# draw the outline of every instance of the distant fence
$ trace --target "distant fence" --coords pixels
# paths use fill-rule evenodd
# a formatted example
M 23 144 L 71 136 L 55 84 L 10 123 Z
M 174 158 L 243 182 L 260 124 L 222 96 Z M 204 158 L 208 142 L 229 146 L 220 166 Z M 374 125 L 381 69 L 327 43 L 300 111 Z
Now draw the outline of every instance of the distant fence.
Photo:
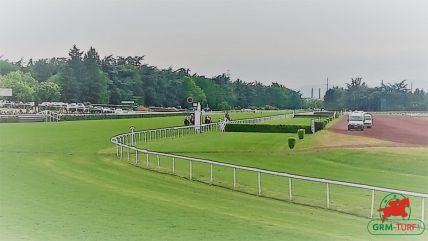
M 117 135 L 111 138 L 111 142 L 116 145 L 116 156 L 121 159 L 125 156 L 128 162 L 139 167 L 179 176 L 213 185 L 221 186 L 243 192 L 315 206 L 319 206 L 325 208 L 363 216 L 367 216 L 373 218 L 374 214 L 376 193 L 396 193 L 418 198 L 421 205 L 412 205 L 412 213 L 420 212 L 422 222 L 425 218 L 425 199 L 428 198 L 428 194 L 348 182 L 299 175 L 225 163 L 210 160 L 148 150 L 138 147 L 139 144 L 156 140 L 180 137 L 193 134 L 199 134 L 222 131 L 222 123 L 212 123 L 199 126 L 189 126 L 165 128 L 148 130 L 134 131 Z M 291 115 L 278 115 L 267 117 L 234 121 L 230 123 L 257 123 L 274 119 L 291 117 Z M 241 182 L 254 179 L 256 184 L 254 189 L 237 181 L 242 176 Z M 350 207 L 346 202 L 350 200 L 348 195 L 352 195 L 360 207 Z M 283 187 L 277 188 L 278 180 L 274 182 L 271 178 L 280 178 L 280 183 L 288 183 Z M 337 190 L 332 197 L 332 186 Z M 325 197 L 320 199 L 318 195 L 322 195 Z
M 373 114 L 384 115 L 403 115 L 419 117 L 428 117 L 428 111 L 393 111 L 384 111 L 380 112 L 369 112 Z

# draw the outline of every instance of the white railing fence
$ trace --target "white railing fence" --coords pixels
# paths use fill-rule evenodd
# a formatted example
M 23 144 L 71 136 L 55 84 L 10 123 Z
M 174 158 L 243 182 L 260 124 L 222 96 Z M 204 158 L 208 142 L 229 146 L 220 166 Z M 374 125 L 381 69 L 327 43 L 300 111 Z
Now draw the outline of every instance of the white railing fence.
M 170 138 L 181 137 L 193 134 L 196 134 L 210 132 L 224 131 L 225 125 L 229 124 L 255 124 L 272 120 L 279 119 L 290 118 L 294 115 L 290 114 L 284 114 L 282 115 L 277 115 L 257 118 L 237 120 L 224 122 L 220 122 L 207 124 L 203 124 L 199 126 L 193 126 L 195 125 L 153 129 L 134 131 L 133 129 L 128 133 L 121 134 L 116 136 L 115 138 L 118 138 L 120 143 L 128 143 L 133 146 L 138 144 L 137 143 L 147 142 Z
M 242 192 L 314 206 L 318 206 L 347 213 L 373 218 L 376 210 L 375 204 L 380 202 L 385 193 L 396 193 L 412 197 L 412 215 L 420 212 L 420 220 L 425 221 L 425 199 L 428 198 L 428 194 L 347 182 L 299 175 L 225 163 L 210 160 L 148 150 L 137 147 L 141 143 L 166 138 L 181 137 L 187 135 L 220 131 L 220 123 L 212 123 L 199 126 L 176 127 L 138 131 L 120 134 L 111 138 L 111 142 L 116 145 L 116 156 L 122 160 L 126 154 L 126 159 L 130 164 L 160 172 L 167 173 L 210 184 L 237 190 Z M 234 121 L 230 123 L 257 123 L 275 118 L 286 118 L 286 115 Z
M 36 114 L 43 115 L 44 115 L 45 118 L 45 122 L 52 122 L 56 121 L 57 122 L 61 120 L 60 115 L 56 112 L 48 110 L 43 110 L 45 111 L 42 111 Z

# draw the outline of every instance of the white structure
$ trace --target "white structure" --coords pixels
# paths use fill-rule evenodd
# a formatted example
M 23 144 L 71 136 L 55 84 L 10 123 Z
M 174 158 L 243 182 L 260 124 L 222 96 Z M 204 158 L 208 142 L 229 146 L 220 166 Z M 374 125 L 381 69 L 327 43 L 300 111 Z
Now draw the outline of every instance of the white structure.
M 10 88 L 0 88 L 0 97 L 11 97 L 12 95 L 12 89 Z
M 196 103 L 193 103 L 193 107 L 195 108 L 194 115 L 195 121 L 194 126 L 195 124 L 195 130 L 200 131 L 200 127 L 202 123 L 201 124 L 202 114 L 201 106 L 200 102 Z

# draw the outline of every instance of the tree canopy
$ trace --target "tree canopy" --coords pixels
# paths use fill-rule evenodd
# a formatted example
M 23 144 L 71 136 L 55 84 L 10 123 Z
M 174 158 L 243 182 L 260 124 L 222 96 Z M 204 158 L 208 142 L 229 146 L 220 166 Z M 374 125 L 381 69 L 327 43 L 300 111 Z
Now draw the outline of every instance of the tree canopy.
M 354 78 L 348 83 L 346 88 L 333 87 L 326 92 L 324 99 L 324 104 L 327 109 L 335 110 L 344 109 L 353 110 L 376 111 L 401 110 L 402 111 L 428 111 L 428 95 L 424 90 L 416 89 L 413 91 L 409 89 L 406 79 L 397 83 L 387 84 L 381 83 L 381 85 L 373 88 L 367 86 L 362 80 L 362 78 Z
M 54 101 L 102 103 L 119 104 L 123 101 L 132 100 L 139 104 L 150 106 L 175 107 L 187 107 L 186 98 L 190 97 L 213 109 L 248 108 L 301 108 L 304 104 L 300 93 L 277 83 L 266 85 L 256 82 L 248 83 L 241 80 L 231 80 L 227 74 L 220 74 L 211 78 L 196 74 L 191 75 L 189 69 L 184 68 L 174 69 L 170 68 L 162 69 L 143 63 L 144 56 L 116 56 L 111 55 L 101 58 L 93 46 L 87 51 L 82 51 L 75 45 L 68 51 L 68 58 L 30 59 L 26 65 L 22 60 L 15 62 L 0 60 L 1 85 L 13 88 L 14 96 L 11 100 L 24 101 Z

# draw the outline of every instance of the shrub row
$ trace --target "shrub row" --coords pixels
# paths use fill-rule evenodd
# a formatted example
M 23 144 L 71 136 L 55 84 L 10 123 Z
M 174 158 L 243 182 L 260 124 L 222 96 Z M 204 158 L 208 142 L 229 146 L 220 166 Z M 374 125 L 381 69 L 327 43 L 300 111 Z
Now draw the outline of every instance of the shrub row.
M 314 114 L 317 115 L 332 116 L 333 116 L 335 112 L 333 111 L 315 111 Z
M 19 120 L 17 116 L 12 116 L 10 117 L 0 117 L 0 123 L 14 123 L 19 122 Z
M 273 133 L 295 133 L 300 129 L 304 129 L 306 133 L 311 133 L 311 129 L 310 126 L 304 125 L 277 125 L 259 124 L 255 125 L 251 124 L 227 124 L 225 130 L 227 132 L 252 132 Z
M 307 114 L 295 114 L 294 117 L 297 118 L 314 118 L 312 119 L 319 118 L 323 118 L 330 117 L 330 115 L 326 116 L 328 115 L 317 115 L 313 114 L 315 115 Z
M 315 131 L 318 131 L 324 129 L 328 122 L 327 120 L 322 120 L 320 121 L 315 121 Z

